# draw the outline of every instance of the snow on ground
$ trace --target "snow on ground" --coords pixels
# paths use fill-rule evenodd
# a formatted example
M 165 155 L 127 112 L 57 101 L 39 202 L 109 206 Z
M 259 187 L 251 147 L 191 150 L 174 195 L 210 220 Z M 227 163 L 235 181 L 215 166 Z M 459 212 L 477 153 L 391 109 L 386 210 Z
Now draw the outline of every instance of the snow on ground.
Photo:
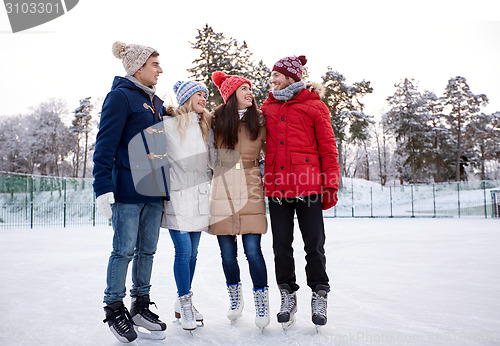
M 310 291 L 305 283 L 304 258 L 300 236 L 296 228 L 295 258 L 299 285 L 297 323 L 285 334 L 275 316 L 279 309 L 279 295 L 275 281 L 270 233 L 263 237 L 263 250 L 268 266 L 270 292 L 271 324 L 262 334 L 254 325 L 254 310 L 248 266 L 241 250 L 239 255 L 245 302 L 244 313 L 234 328 L 225 317 L 228 301 L 216 237 L 203 234 L 200 246 L 197 270 L 193 285 L 195 305 L 205 318 L 205 327 L 197 329 L 192 337 L 173 322 L 173 307 L 176 291 L 172 270 L 173 260 L 173 246 L 167 231 L 162 231 L 154 266 L 151 295 L 158 307 L 157 313 L 168 325 L 165 341 L 138 340 L 135 345 L 346 345 L 491 345 L 500 344 L 500 224 L 499 220 L 441 219 L 325 219 L 327 231 L 327 266 L 333 288 L 329 296 L 328 323 L 318 335 L 310 320 Z M 119 345 L 103 321 L 102 301 L 107 261 L 110 251 L 112 231 L 109 227 L 60 229 L 0 230 L 0 277 L 2 281 L 2 294 L 0 298 L 0 345 Z M 125 303 L 129 306 L 130 300 L 127 296 Z

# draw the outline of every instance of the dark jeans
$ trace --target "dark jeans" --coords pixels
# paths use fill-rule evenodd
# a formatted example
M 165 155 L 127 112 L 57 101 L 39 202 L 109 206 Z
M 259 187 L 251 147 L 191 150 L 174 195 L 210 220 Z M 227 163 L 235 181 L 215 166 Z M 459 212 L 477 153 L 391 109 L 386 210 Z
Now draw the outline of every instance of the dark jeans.
M 252 279 L 254 289 L 259 289 L 267 286 L 267 271 L 265 261 L 261 249 L 261 234 L 242 234 L 242 240 L 245 254 L 249 265 L 250 275 Z M 240 271 L 237 259 L 237 246 L 236 237 L 231 235 L 218 235 L 217 237 L 221 252 L 223 270 L 226 278 L 226 282 L 228 285 L 237 284 L 240 280 Z
M 298 290 L 299 286 L 296 282 L 295 267 L 292 244 L 294 237 L 294 214 L 296 213 L 304 245 L 306 264 L 305 268 L 307 281 L 307 285 L 313 290 L 319 285 L 323 285 L 329 288 L 329 280 L 326 270 L 326 258 L 324 250 L 325 237 L 321 199 L 321 195 L 313 195 L 304 197 L 284 198 L 279 199 L 268 197 L 271 224 L 273 237 L 273 246 L 275 261 L 275 266 L 276 278 L 278 285 L 287 283 L 293 291 Z

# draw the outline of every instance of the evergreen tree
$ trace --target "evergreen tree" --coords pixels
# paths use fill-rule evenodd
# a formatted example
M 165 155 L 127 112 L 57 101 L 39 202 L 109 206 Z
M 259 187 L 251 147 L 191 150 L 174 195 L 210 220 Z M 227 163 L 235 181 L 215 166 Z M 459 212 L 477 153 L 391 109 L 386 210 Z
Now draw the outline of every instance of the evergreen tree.
M 449 107 L 449 112 L 445 117 L 450 127 L 455 143 L 455 180 L 460 181 L 463 177 L 465 180 L 465 172 L 463 167 L 468 159 L 467 154 L 465 149 L 468 148 L 470 143 L 475 136 L 470 133 L 468 137 L 464 137 L 464 131 L 470 123 L 473 117 L 479 113 L 481 106 L 485 106 L 488 102 L 488 98 L 483 94 L 476 95 L 471 92 L 465 77 L 457 76 L 449 80 L 444 93 L 444 104 Z
M 89 134 L 92 130 L 92 114 L 93 106 L 90 100 L 92 97 L 88 97 L 80 100 L 80 104 L 73 112 L 74 116 L 70 130 L 74 136 L 75 142 L 73 165 L 73 176 L 78 178 L 79 172 L 79 168 L 81 157 L 83 157 L 83 172 L 82 177 L 85 179 L 87 167 L 87 161 L 89 146 Z M 83 153 L 81 153 L 82 149 L 82 138 L 83 140 Z
M 433 166 L 432 175 L 434 182 L 441 182 L 447 180 L 448 176 L 448 170 L 450 159 L 450 148 L 446 139 L 449 137 L 449 130 L 445 124 L 443 112 L 443 105 L 442 100 L 430 91 L 425 91 L 422 96 L 423 106 L 424 107 L 429 128 L 430 146 L 427 148 L 425 160 L 429 163 L 429 169 Z
M 209 92 L 207 106 L 208 109 L 212 109 L 218 104 L 222 103 L 222 98 L 219 93 L 211 78 L 212 73 L 218 70 L 222 70 L 231 63 L 231 59 L 228 55 L 230 48 L 230 41 L 226 39 L 223 33 L 218 33 L 206 24 L 204 28 L 198 30 L 195 43 L 191 43 L 192 48 L 200 51 L 200 56 L 193 63 L 194 67 L 187 70 L 195 80 L 205 84 Z
M 253 91 L 256 103 L 259 108 L 267 98 L 271 89 L 271 80 L 270 76 L 272 71 L 264 64 L 262 60 L 260 60 L 259 63 L 253 66 L 253 71 L 252 78 L 250 79 L 253 83 Z
M 398 159 L 397 163 L 400 181 L 401 185 L 405 181 L 417 182 L 425 178 L 426 174 L 425 155 L 430 145 L 429 132 L 423 98 L 417 90 L 412 79 L 406 78 L 400 82 L 395 84 L 396 92 L 387 99 L 391 109 L 385 114 L 383 120 L 390 131 L 395 137 L 397 147 L 396 152 Z
M 223 102 L 222 98 L 211 78 L 212 73 L 216 71 L 221 71 L 227 74 L 237 74 L 254 81 L 253 66 L 250 60 L 252 54 L 244 41 L 241 45 L 236 39 L 228 38 L 222 33 L 214 31 L 207 23 L 204 28 L 198 30 L 195 43 L 192 43 L 192 48 L 200 51 L 200 57 L 193 61 L 193 67 L 187 70 L 196 81 L 202 82 L 206 85 L 209 92 L 207 106 L 210 110 Z
M 328 66 L 328 70 L 322 78 L 322 82 L 325 88 L 325 93 L 322 99 L 327 106 L 330 112 L 332 126 L 336 138 L 339 156 L 340 171 L 341 175 L 345 173 L 344 166 L 344 154 L 343 145 L 347 140 L 358 141 L 365 141 L 368 137 L 368 127 L 371 122 L 371 117 L 363 113 L 364 104 L 360 102 L 363 96 L 373 91 L 369 81 L 364 81 L 355 83 L 351 86 L 346 84 L 344 76 Z
M 470 164 L 479 169 L 480 179 L 483 180 L 487 180 L 486 163 L 489 161 L 500 161 L 500 112 L 492 114 L 485 114 L 483 113 L 473 116 L 465 131 L 465 136 L 470 145 L 463 151 L 471 154 Z

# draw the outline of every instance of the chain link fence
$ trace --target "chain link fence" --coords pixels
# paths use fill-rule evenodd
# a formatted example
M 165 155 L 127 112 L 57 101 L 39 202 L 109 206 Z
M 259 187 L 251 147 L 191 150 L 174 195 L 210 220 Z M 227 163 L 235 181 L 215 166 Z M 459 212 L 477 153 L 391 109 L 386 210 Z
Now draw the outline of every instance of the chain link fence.
M 324 212 L 324 217 L 439 217 L 462 218 L 500 218 L 500 181 L 459 182 L 421 185 L 387 186 L 383 187 L 375 183 L 356 179 L 344 178 L 344 187 L 339 193 L 339 201 L 336 207 Z M 87 225 L 91 226 L 108 224 L 110 222 L 97 212 L 91 179 L 73 178 L 61 178 L 34 176 L 0 175 L 0 228 L 31 228 L 57 226 Z

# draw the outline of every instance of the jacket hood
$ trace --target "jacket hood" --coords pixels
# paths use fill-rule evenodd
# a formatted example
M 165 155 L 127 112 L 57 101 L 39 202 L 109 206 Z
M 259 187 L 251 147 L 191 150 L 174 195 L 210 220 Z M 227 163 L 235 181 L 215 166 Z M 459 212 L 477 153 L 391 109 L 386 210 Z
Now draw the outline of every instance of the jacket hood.
M 310 83 L 306 83 L 306 88 L 310 91 L 315 93 L 319 95 L 320 99 L 321 98 L 323 97 L 325 92 L 325 88 L 323 84 L 314 82 L 308 82 Z
M 119 76 L 115 76 L 115 78 L 114 78 L 111 90 L 114 90 L 118 88 L 125 88 L 137 90 L 139 89 L 135 84 L 126 78 L 124 77 Z
M 172 105 L 168 105 L 170 106 L 166 106 L 165 112 L 164 115 L 172 116 L 174 115 L 175 107 Z

